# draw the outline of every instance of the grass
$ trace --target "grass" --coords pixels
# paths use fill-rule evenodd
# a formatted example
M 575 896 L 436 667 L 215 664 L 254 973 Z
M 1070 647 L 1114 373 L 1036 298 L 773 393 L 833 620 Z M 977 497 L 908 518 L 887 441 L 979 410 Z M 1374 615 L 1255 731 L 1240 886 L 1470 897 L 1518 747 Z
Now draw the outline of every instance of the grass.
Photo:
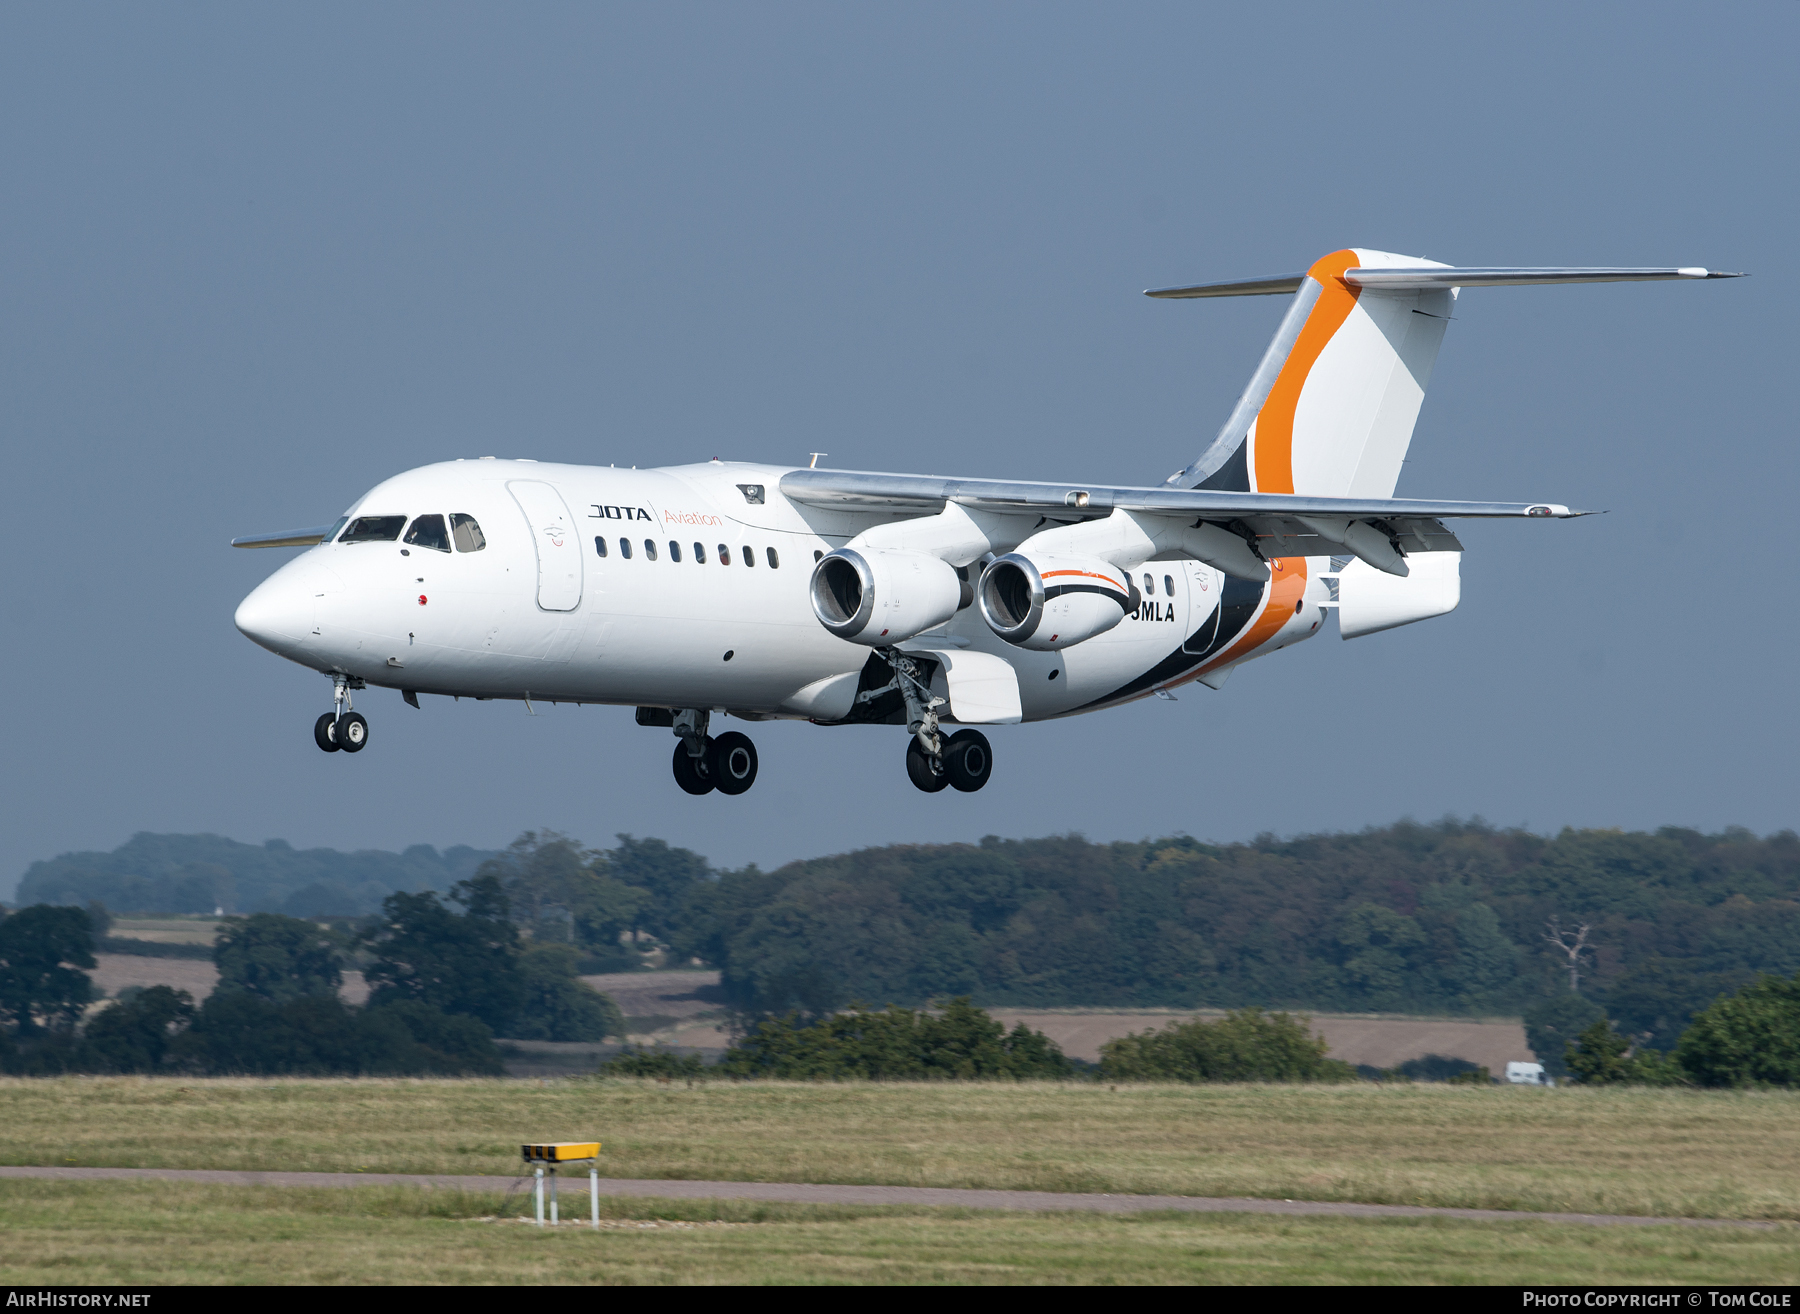
M 693 1089 L 621 1080 L 468 1081 L 71 1078 L 0 1081 L 0 1163 L 17 1164 L 456 1173 L 513 1176 L 519 1142 L 601 1137 L 604 1173 L 619 1177 L 792 1181 L 1222 1195 L 1667 1216 L 1800 1220 L 1800 1094 L 1360 1085 L 1329 1087 L 1042 1084 L 704 1084 Z
M 599 1234 L 581 1225 L 541 1231 L 517 1220 L 526 1210 L 520 1197 L 400 1188 L 338 1190 L 229 1188 L 170 1183 L 0 1181 L 0 1283 L 23 1285 L 438 1283 L 788 1284 L 1451 1283 L 1521 1284 L 1718 1283 L 1790 1284 L 1800 1279 L 1796 1230 L 1556 1226 L 1537 1222 L 1473 1223 L 1454 1220 L 1289 1218 L 1248 1215 L 1030 1215 L 931 1209 L 826 1207 L 703 1201 L 606 1200 Z

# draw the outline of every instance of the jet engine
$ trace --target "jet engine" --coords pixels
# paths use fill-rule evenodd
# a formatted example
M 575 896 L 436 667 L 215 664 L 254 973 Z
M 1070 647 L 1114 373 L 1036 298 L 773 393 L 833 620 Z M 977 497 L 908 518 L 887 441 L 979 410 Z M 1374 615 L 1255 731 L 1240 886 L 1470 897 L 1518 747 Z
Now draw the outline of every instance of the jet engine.
M 983 573 L 976 595 L 983 618 L 996 635 L 1012 644 L 1034 651 L 1059 651 L 1111 629 L 1139 607 L 1142 598 L 1127 573 L 1098 558 L 1083 556 L 1027 556 L 1013 552 L 996 558 Z
M 958 611 L 965 585 L 951 565 L 940 558 L 920 552 L 845 547 L 826 554 L 816 565 L 810 581 L 810 599 L 817 619 L 831 633 L 849 641 L 877 647 L 899 642 L 947 621 Z

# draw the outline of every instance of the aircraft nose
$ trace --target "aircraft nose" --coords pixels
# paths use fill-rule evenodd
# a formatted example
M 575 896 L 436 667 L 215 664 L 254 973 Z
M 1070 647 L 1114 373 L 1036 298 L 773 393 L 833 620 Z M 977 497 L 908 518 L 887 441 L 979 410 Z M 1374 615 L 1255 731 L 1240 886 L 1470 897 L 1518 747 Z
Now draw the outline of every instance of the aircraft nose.
M 235 626 L 247 637 L 261 646 L 276 652 L 299 645 L 305 630 L 311 593 L 290 571 L 281 571 L 262 583 L 241 602 L 234 615 Z

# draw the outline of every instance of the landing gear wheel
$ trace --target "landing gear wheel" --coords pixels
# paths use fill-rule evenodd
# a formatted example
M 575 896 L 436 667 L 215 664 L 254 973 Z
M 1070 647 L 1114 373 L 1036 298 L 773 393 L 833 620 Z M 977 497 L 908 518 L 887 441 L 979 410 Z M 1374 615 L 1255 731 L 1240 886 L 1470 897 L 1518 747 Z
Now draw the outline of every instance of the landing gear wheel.
M 943 754 L 946 775 L 950 784 L 960 792 L 974 792 L 980 790 L 988 781 L 992 768 L 992 752 L 988 741 L 984 735 L 974 729 L 962 729 L 948 739 Z
M 716 784 L 710 769 L 714 742 L 709 736 L 706 741 L 706 752 L 698 759 L 690 755 L 685 741 L 677 741 L 673 761 L 673 771 L 677 784 L 686 792 L 692 795 L 703 795 L 712 791 Z
M 950 777 L 939 764 L 935 764 L 915 735 L 910 739 L 906 754 L 906 766 L 908 775 L 914 785 L 923 792 L 932 793 L 940 791 L 950 784 Z
M 719 792 L 728 795 L 738 795 L 747 791 L 755 781 L 758 768 L 757 752 L 751 739 L 742 733 L 733 731 L 721 735 L 712 740 L 708 753 L 712 777 Z
M 339 752 L 341 747 L 334 735 L 336 716 L 332 713 L 326 713 L 321 715 L 315 723 L 314 732 L 315 741 L 320 749 L 327 752 Z
M 334 731 L 334 737 L 338 746 L 342 751 L 354 753 L 362 750 L 367 744 L 369 731 L 366 719 L 356 712 L 349 712 L 337 720 Z

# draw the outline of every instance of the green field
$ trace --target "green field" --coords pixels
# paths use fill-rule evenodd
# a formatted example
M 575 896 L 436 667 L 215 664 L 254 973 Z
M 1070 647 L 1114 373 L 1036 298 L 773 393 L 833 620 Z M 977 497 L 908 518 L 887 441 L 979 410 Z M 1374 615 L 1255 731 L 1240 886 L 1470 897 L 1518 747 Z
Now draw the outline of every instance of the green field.
M 0 1081 L 0 1162 L 10 1164 L 494 1174 L 495 1198 L 384 1190 L 288 1191 L 139 1183 L 0 1182 L 5 1279 L 156 1281 L 494 1280 L 739 1281 L 1753 1281 L 1800 1280 L 1800 1226 L 1767 1231 L 1207 1215 L 1106 1217 L 619 1200 L 608 1206 L 617 1218 L 744 1224 L 733 1228 L 610 1228 L 600 1236 L 546 1235 L 499 1220 L 498 1194 L 516 1174 L 520 1141 L 601 1137 L 604 1173 L 619 1177 L 793 1181 L 1221 1195 L 1800 1222 L 1800 1096 L 1781 1093 L 1391 1086 L 1108 1086 L 1091 1084 L 682 1083 L 75 1078 Z
M 390 1283 L 1171 1283 L 1793 1283 L 1800 1274 L 1796 1230 L 1557 1226 L 1527 1221 L 1492 1224 L 1433 1219 L 1346 1219 L 1221 1215 L 1031 1215 L 936 1209 L 878 1209 L 697 1201 L 607 1200 L 602 1232 L 571 1224 L 551 1233 L 520 1222 L 522 1199 L 402 1188 L 339 1190 L 227 1188 L 168 1183 L 0 1181 L 0 1281 L 11 1284 Z

